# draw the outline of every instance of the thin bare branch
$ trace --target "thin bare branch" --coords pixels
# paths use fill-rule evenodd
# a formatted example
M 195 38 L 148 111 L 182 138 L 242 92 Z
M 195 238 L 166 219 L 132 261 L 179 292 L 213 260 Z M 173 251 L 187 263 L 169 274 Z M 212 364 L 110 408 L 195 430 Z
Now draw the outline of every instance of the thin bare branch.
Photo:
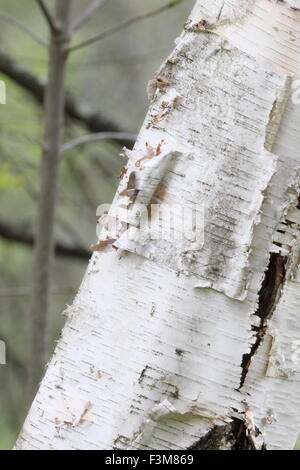
M 85 145 L 94 142 L 102 140 L 129 141 L 135 142 L 138 134 L 126 132 L 101 132 L 82 136 L 64 144 L 61 149 L 61 155 L 75 148 L 76 147 Z
M 87 7 L 83 13 L 79 18 L 75 20 L 72 26 L 72 31 L 76 31 L 77 30 L 85 24 L 97 10 L 103 6 L 108 0 L 96 0 L 91 3 L 89 7 Z
M 18 243 L 31 247 L 33 247 L 35 241 L 33 234 L 27 234 L 22 227 L 12 226 L 8 223 L 0 221 L 0 236 L 1 238 L 11 242 Z M 88 260 L 91 255 L 90 251 L 80 246 L 69 245 L 61 242 L 57 242 L 55 246 L 55 252 L 57 256 L 65 257 L 70 258 L 76 258 L 84 260 Z
M 87 40 L 80 43 L 69 48 L 69 52 L 77 51 L 78 50 L 102 40 L 118 32 L 127 28 L 133 24 L 138 22 L 160 14 L 176 5 L 179 2 L 175 0 L 163 6 L 149 12 L 142 14 L 138 15 L 123 22 Z
M 107 116 L 105 110 L 102 112 L 90 112 L 77 101 L 76 97 L 69 92 L 67 92 L 65 107 L 66 116 L 79 124 L 83 125 L 86 129 L 92 133 L 105 132 L 124 132 L 118 124 L 118 123 L 111 121 Z M 45 84 L 29 70 L 25 68 L 15 60 L 8 55 L 0 51 L 0 72 L 4 74 L 11 79 L 29 93 L 40 105 L 44 103 Z M 126 146 L 130 146 L 131 142 L 124 139 L 121 143 Z
M 31 295 L 33 290 L 29 288 L 25 288 L 19 287 L 17 288 L 10 288 L 2 290 L 0 290 L 0 297 L 26 297 Z M 77 288 L 72 286 L 66 286 L 68 287 L 57 289 L 51 289 L 50 293 L 52 294 L 50 295 L 57 295 L 74 294 L 77 292 Z
M 0 11 L 0 20 L 2 20 L 16 27 L 21 30 L 27 34 L 33 39 L 39 43 L 40 45 L 47 46 L 47 41 L 33 31 L 31 29 L 15 18 L 4 12 Z
M 51 30 L 53 31 L 57 31 L 57 26 L 48 8 L 44 2 L 43 0 L 37 0 L 37 2 L 42 12 L 48 23 Z

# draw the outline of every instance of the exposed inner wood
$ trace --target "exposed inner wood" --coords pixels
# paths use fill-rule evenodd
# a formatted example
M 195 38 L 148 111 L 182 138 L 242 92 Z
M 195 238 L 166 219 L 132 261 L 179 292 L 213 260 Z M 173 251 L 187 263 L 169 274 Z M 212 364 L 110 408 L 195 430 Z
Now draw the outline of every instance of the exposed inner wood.
M 277 305 L 279 299 L 282 293 L 282 289 L 285 281 L 286 272 L 286 268 L 288 257 L 277 253 L 272 253 L 269 264 L 259 295 L 258 308 L 256 314 L 260 319 L 260 323 L 258 327 L 253 327 L 253 330 L 256 331 L 256 340 L 252 346 L 251 351 L 243 356 L 241 381 L 239 389 L 241 389 L 245 382 L 252 359 L 260 346 L 266 334 L 268 320 L 270 319 Z
M 206 434 L 191 446 L 187 450 L 235 450 L 239 451 L 244 450 L 257 450 L 244 420 L 234 419 L 230 424 L 222 426 L 215 426 Z M 256 428 L 255 433 L 258 437 L 260 435 L 260 431 Z M 260 450 L 267 450 L 265 445 L 263 444 Z

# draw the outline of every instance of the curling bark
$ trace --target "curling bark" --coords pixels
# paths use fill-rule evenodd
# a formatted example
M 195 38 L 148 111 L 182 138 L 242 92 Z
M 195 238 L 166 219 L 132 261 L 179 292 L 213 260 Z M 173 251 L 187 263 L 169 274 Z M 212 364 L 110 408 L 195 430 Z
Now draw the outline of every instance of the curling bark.
M 67 311 L 69 317 L 55 353 L 16 445 L 16 449 L 256 449 L 293 449 L 300 425 L 300 407 L 298 392 L 300 374 L 297 347 L 300 338 L 299 309 L 299 229 L 300 217 L 299 194 L 300 109 L 295 95 L 300 73 L 300 12 L 294 1 L 246 0 L 198 0 L 173 51 L 149 85 L 150 109 L 133 151 L 126 152 L 129 158 L 127 170 L 117 193 L 98 248 L 103 251 L 94 254 L 74 304 Z M 142 237 L 138 229 L 139 220 L 123 210 L 120 222 L 120 233 L 114 238 L 109 228 L 117 209 L 142 203 L 147 205 L 154 200 L 163 206 L 177 204 L 185 206 L 205 204 L 205 239 L 203 247 L 187 242 L 167 242 Z M 111 252 L 106 238 L 114 240 Z M 129 227 L 131 237 L 126 236 L 124 226 Z
M 34 258 L 33 275 L 33 288 L 31 308 L 31 325 L 32 343 L 30 363 L 28 368 L 29 372 L 28 398 L 32 399 L 43 373 L 48 354 L 47 329 L 47 321 L 49 305 L 49 298 L 51 275 L 51 270 L 54 253 L 54 225 L 58 178 L 64 116 L 65 94 L 65 71 L 67 56 L 66 50 L 69 44 L 69 37 L 71 0 L 56 0 L 55 9 L 55 28 L 50 28 L 51 38 L 49 49 L 49 74 L 45 93 L 44 116 L 44 134 L 42 146 L 43 150 L 41 168 L 41 177 Z

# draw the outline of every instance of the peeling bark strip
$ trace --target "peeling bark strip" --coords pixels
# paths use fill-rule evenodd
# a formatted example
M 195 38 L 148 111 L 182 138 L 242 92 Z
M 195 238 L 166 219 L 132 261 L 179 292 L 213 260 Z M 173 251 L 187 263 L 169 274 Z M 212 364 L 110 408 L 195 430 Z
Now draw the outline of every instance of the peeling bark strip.
M 299 189 L 294 196 L 294 201 L 283 222 L 279 226 L 274 234 L 273 249 L 275 252 L 271 253 L 269 264 L 265 274 L 261 289 L 258 295 L 258 307 L 255 314 L 260 320 L 259 325 L 252 327 L 255 334 L 255 339 L 250 352 L 244 355 L 242 363 L 242 372 L 239 390 L 243 387 L 253 358 L 257 352 L 263 341 L 268 330 L 268 323 L 277 307 L 283 293 L 283 289 L 288 279 L 294 276 L 295 272 L 299 265 L 300 256 L 299 247 L 300 241 L 299 236 L 300 232 Z M 270 370 L 269 366 L 266 374 L 270 376 Z
M 152 95 L 152 103 L 146 121 L 148 139 L 156 145 L 155 136 L 167 128 L 173 130 L 165 137 L 161 155 L 166 159 L 171 150 L 181 154 L 168 166 L 163 160 L 144 161 L 144 169 L 149 177 L 143 178 L 143 170 L 136 174 L 139 192 L 138 203 L 151 186 L 156 187 L 162 183 L 165 195 L 156 198 L 161 205 L 178 204 L 200 206 L 205 200 L 206 224 L 204 248 L 200 250 L 190 242 L 182 244 L 148 240 L 135 231 L 129 239 L 126 233 L 116 244 L 119 248 L 136 253 L 168 266 L 181 274 L 187 275 L 194 279 L 195 287 L 215 289 L 239 300 L 244 300 L 247 294 L 249 279 L 249 257 L 254 226 L 259 222 L 259 213 L 263 199 L 263 195 L 275 171 L 277 157 L 266 150 L 266 142 L 269 142 L 274 114 L 280 120 L 281 112 L 275 113 L 274 102 L 283 102 L 290 79 L 286 74 L 267 64 L 261 64 L 213 34 L 201 35 L 190 33 L 178 46 L 158 73 L 156 90 Z M 162 105 L 171 102 L 175 97 L 181 97 L 179 105 L 159 120 L 152 118 L 158 115 Z M 129 169 L 143 158 L 143 144 L 139 139 L 134 151 L 130 154 Z M 185 136 L 182 132 L 183 124 L 192 128 L 189 145 L 184 144 Z M 193 88 L 193 98 L 184 91 L 187 83 Z M 244 165 L 242 172 L 237 168 L 236 161 L 242 161 Z M 213 127 L 207 128 L 207 120 L 215 123 Z M 213 177 L 214 173 L 221 175 L 216 182 Z M 176 83 L 175 79 L 179 74 L 182 79 Z M 203 51 L 199 58 L 199 50 Z
M 252 359 L 260 346 L 266 334 L 268 321 L 271 317 L 277 305 L 282 292 L 283 287 L 286 280 L 286 269 L 288 257 L 272 252 L 269 265 L 259 294 L 258 308 L 255 314 L 260 320 L 259 327 L 253 327 L 256 339 L 253 345 L 252 345 L 250 353 L 244 355 L 242 363 L 242 372 L 239 390 L 242 388 L 245 382 Z
M 242 451 L 249 450 L 267 450 L 266 445 L 262 442 L 258 449 L 256 443 L 256 439 L 262 438 L 261 433 L 258 428 L 254 428 L 252 436 L 244 421 L 235 419 L 232 424 L 231 432 L 232 440 L 232 450 L 237 450 L 235 451 L 242 450 Z
M 289 98 L 292 75 L 300 79 L 300 14 L 285 3 L 265 0 L 198 0 L 174 51 L 149 85 L 150 109 L 133 151 L 125 151 L 129 159 L 113 204 L 112 211 L 104 222 L 103 240 L 117 238 L 114 245 L 119 251 L 95 252 L 75 302 L 68 310 L 68 321 L 17 444 L 17 449 L 76 449 L 169 450 L 224 447 L 231 449 L 293 449 L 300 426 L 299 384 L 300 372 L 297 347 L 300 337 L 299 307 L 300 303 L 299 235 L 300 211 L 297 207 L 300 183 L 300 106 L 295 106 Z M 185 206 L 204 203 L 206 208 L 206 235 L 204 247 L 192 250 L 190 246 L 140 238 L 138 214 L 124 210 L 154 201 L 167 207 L 175 203 Z M 118 237 L 109 236 L 111 221 L 120 208 L 124 209 L 120 221 Z M 124 236 L 127 227 L 135 236 L 129 240 Z M 239 390 L 244 356 L 243 387 Z

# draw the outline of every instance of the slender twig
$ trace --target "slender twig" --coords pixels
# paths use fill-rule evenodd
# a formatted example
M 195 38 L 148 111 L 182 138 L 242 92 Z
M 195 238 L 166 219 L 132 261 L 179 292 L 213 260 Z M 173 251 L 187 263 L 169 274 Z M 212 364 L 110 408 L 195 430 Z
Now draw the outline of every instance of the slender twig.
M 0 297 L 26 297 L 31 295 L 32 293 L 32 289 L 28 288 L 23 288 L 17 287 L 19 288 L 9 288 L 4 290 L 0 290 Z M 50 294 L 53 295 L 59 295 L 72 294 L 76 293 L 77 289 L 76 288 L 71 286 L 66 286 L 68 287 L 57 289 L 51 289 Z
M 35 237 L 31 234 L 26 233 L 22 227 L 12 226 L 6 222 L 0 221 L 0 238 L 8 241 L 14 243 L 18 243 L 29 247 L 33 247 L 35 241 Z M 61 242 L 57 242 L 55 245 L 55 252 L 57 256 L 69 258 L 76 258 L 84 260 L 88 260 L 91 256 L 90 251 L 81 246 L 65 244 Z
M 11 16 L 4 12 L 0 12 L 0 20 L 6 21 L 7 22 L 21 30 L 27 34 L 36 41 L 40 44 L 44 46 L 47 46 L 47 41 L 33 31 L 31 29 L 15 18 Z
M 115 33 L 125 29 L 135 23 L 143 20 L 157 15 L 173 7 L 173 6 L 178 3 L 176 0 L 149 12 L 142 14 L 138 15 L 123 22 L 91 38 L 76 45 L 72 46 L 68 49 L 69 53 L 83 48 L 110 36 Z
M 91 3 L 89 7 L 87 7 L 80 17 L 75 20 L 72 26 L 71 30 L 74 31 L 78 30 L 81 27 L 87 22 L 94 13 L 97 10 L 105 4 L 108 0 L 96 0 Z
M 75 148 L 76 147 L 101 140 L 130 141 L 134 142 L 137 138 L 137 134 L 133 133 L 125 132 L 101 132 L 82 136 L 64 144 L 61 149 L 61 155 Z
M 49 26 L 52 31 L 57 31 L 57 26 L 48 8 L 45 4 L 43 0 L 37 0 L 38 5 L 39 5 L 41 10 L 49 25 Z

